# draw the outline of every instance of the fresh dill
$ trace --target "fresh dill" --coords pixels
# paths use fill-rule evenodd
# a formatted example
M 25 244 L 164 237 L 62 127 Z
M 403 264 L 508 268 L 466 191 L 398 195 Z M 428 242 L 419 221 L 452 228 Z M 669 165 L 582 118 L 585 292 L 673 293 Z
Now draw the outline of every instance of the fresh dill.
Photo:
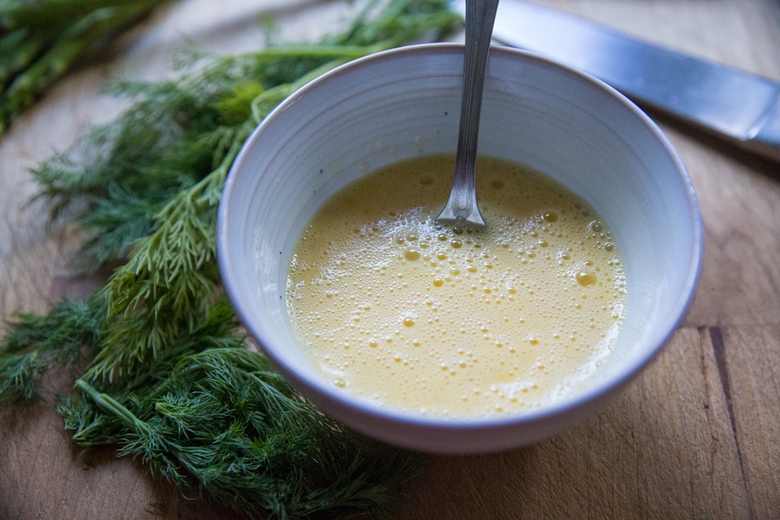
M 58 410 L 80 446 L 117 445 L 119 454 L 140 459 L 152 474 L 177 484 L 185 495 L 221 502 L 251 515 L 275 518 L 337 518 L 386 514 L 400 485 L 414 473 L 418 457 L 365 439 L 326 416 L 300 397 L 251 346 L 224 295 L 216 263 L 216 212 L 226 175 L 244 140 L 265 116 L 296 89 L 324 72 L 357 57 L 423 39 L 439 39 L 461 26 L 461 18 L 449 10 L 447 0 L 393 0 L 370 2 L 345 31 L 313 44 L 268 47 L 260 51 L 232 56 L 193 56 L 179 79 L 154 83 L 118 82 L 112 88 L 115 94 L 132 98 L 132 106 L 116 120 L 93 131 L 70 150 L 41 164 L 32 172 L 51 208 L 51 219 L 72 219 L 87 235 L 81 255 L 94 270 L 118 265 L 105 285 L 84 302 L 62 301 L 47 316 L 18 315 L 0 345 L 0 404 L 35 399 L 42 376 L 51 366 L 63 365 L 82 370 L 72 393 L 59 399 Z
M 0 0 L 0 134 L 62 76 L 80 60 L 102 48 L 120 31 L 137 22 L 166 0 Z

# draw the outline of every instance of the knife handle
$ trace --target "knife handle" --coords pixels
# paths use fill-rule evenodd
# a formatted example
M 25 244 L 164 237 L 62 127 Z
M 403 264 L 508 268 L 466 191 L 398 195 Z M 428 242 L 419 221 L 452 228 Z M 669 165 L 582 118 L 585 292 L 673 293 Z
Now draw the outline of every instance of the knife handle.
M 743 147 L 750 151 L 778 161 L 780 161 L 780 90 L 779 90 L 774 103 L 764 116 L 750 132 L 750 137 L 742 143 Z

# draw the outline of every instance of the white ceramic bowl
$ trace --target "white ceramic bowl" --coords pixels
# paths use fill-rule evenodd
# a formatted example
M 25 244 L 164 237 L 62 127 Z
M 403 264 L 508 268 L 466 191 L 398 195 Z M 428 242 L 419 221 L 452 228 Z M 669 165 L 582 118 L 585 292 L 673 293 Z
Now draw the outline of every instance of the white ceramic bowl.
M 682 318 L 696 289 L 701 264 L 703 227 L 694 188 L 678 156 L 653 122 L 631 102 L 599 81 L 542 58 L 516 50 L 494 47 L 487 67 L 479 153 L 525 163 L 552 176 L 589 201 L 611 227 L 623 255 L 628 280 L 629 298 L 624 328 L 611 357 L 593 383 L 577 395 L 555 405 L 509 418 L 458 420 L 415 416 L 381 408 L 341 390 L 319 376 L 297 345 L 288 320 L 284 298 L 286 271 L 291 251 L 307 221 L 324 201 L 352 180 L 386 164 L 422 154 L 455 153 L 460 105 L 463 46 L 451 44 L 432 44 L 397 49 L 357 60 L 321 77 L 294 94 L 267 117 L 248 140 L 230 172 L 219 211 L 218 256 L 225 287 L 243 323 L 277 367 L 301 393 L 326 412 L 359 431 L 379 439 L 418 450 L 453 453 L 496 451 L 533 442 L 559 432 L 598 410 L 636 375 L 660 350 Z

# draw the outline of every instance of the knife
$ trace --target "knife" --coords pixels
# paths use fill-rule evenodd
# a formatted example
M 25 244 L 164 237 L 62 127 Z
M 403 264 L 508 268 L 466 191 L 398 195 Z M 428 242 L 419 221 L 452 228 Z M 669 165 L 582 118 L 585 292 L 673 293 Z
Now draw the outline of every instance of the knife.
M 516 0 L 501 0 L 492 36 L 499 42 L 534 52 L 599 78 L 639 104 L 662 112 L 709 131 L 745 149 L 780 162 L 780 83 L 744 71 L 691 57 L 638 40 L 584 19 L 548 8 Z M 465 13 L 465 1 L 456 0 L 452 6 L 461 13 Z

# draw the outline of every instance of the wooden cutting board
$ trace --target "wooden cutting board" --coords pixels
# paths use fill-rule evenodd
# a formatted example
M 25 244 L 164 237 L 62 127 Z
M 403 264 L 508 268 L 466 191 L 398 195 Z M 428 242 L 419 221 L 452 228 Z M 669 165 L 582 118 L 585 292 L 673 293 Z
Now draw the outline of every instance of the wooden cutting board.
M 661 519 L 694 518 L 780 518 L 780 175 L 780 165 L 752 157 L 666 119 L 657 118 L 689 170 L 701 202 L 706 232 L 706 253 L 700 289 L 688 315 L 661 355 L 632 385 L 603 412 L 561 435 L 525 448 L 484 456 L 426 456 L 424 473 L 406 488 L 396 519 L 633 518 Z M 5 316 L 17 310 L 43 312 L 59 297 L 84 295 L 99 281 L 78 275 L 68 262 L 79 243 L 72 228 L 46 229 L 43 204 L 25 204 L 35 189 L 26 170 L 56 150 L 64 148 L 90 124 L 110 120 L 122 107 L 121 102 L 100 95 L 99 89 L 109 77 L 128 75 L 152 79 L 171 75 L 171 55 L 186 34 L 205 48 L 227 53 L 256 48 L 263 40 L 254 21 L 261 12 L 275 16 L 285 40 L 311 40 L 335 27 L 352 8 L 341 2 L 266 0 L 186 0 L 168 7 L 119 43 L 114 61 L 85 68 L 67 78 L 0 141 L 0 313 Z M 50 399 L 33 406 L 0 411 L 0 519 L 173 519 L 240 518 L 229 510 L 183 499 L 175 489 L 146 475 L 142 466 L 107 449 L 83 454 L 68 437 Z M 660 44 L 780 80 L 780 4 L 775 0 L 630 0 L 548 0 L 545 4 L 602 22 Z M 59 374 L 48 381 L 51 393 L 68 388 L 68 374 Z

